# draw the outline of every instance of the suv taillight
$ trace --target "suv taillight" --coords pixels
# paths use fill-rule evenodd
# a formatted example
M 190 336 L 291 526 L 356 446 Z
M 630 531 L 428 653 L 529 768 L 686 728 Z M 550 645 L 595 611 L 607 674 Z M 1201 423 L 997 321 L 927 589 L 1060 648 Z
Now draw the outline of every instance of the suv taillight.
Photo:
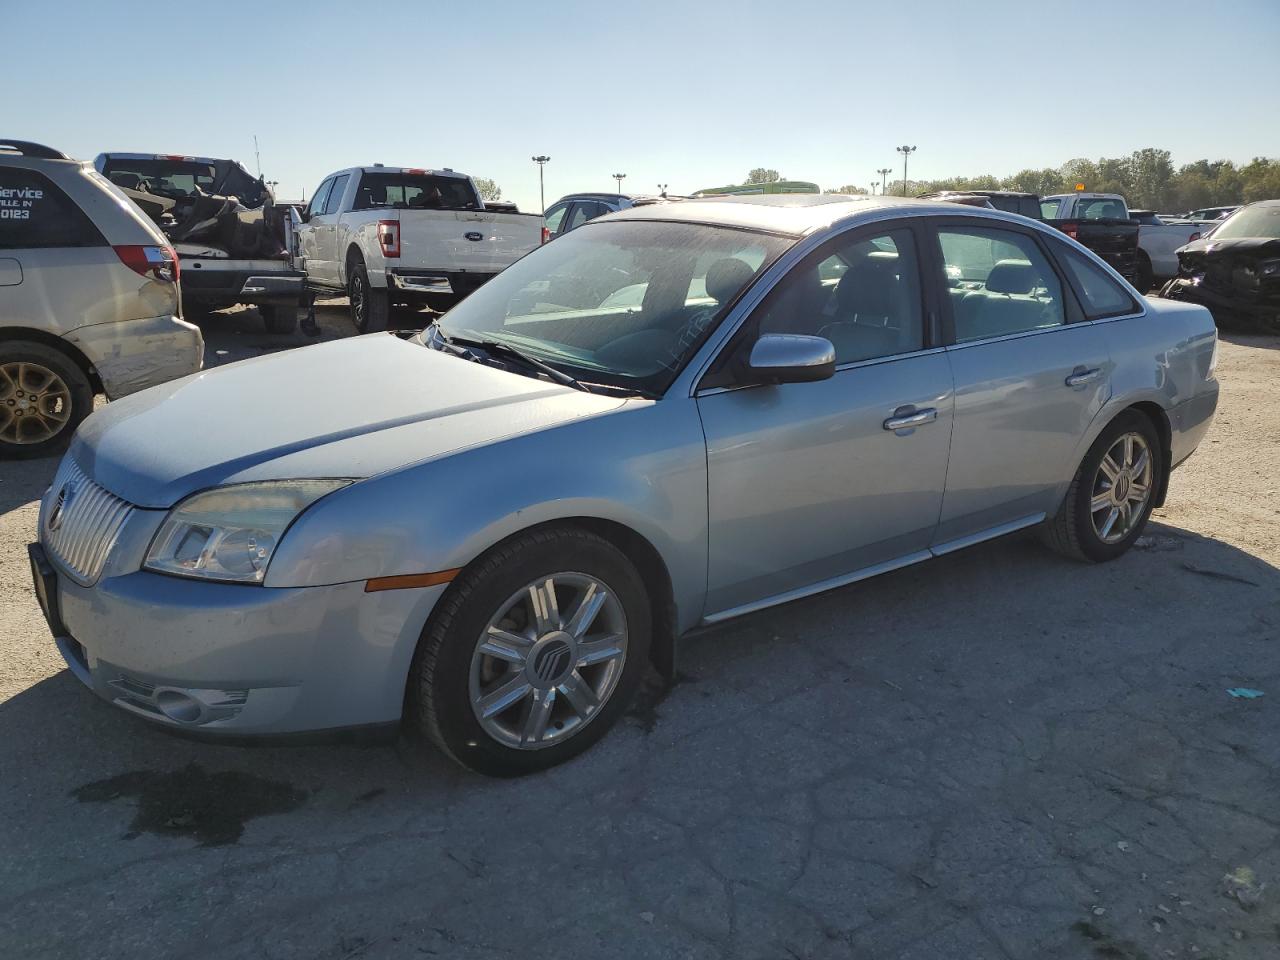
M 546 244 L 551 238 L 551 233 L 549 229 L 544 225 L 541 230 L 541 243 Z
M 379 220 L 377 228 L 377 237 L 383 256 L 387 258 L 398 258 L 401 252 L 400 243 L 400 223 L 396 220 Z
M 113 248 L 122 263 L 142 276 L 173 283 L 179 281 L 180 265 L 176 253 L 170 246 L 148 245 L 117 245 Z

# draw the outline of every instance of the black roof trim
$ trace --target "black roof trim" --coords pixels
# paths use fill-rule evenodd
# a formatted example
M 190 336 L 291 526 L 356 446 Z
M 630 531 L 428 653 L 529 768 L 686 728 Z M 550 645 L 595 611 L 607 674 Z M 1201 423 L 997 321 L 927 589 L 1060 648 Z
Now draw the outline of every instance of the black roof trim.
M 0 138 L 0 153 L 16 153 L 23 156 L 35 158 L 61 160 L 68 160 L 72 158 L 50 147 L 32 142 L 6 138 Z

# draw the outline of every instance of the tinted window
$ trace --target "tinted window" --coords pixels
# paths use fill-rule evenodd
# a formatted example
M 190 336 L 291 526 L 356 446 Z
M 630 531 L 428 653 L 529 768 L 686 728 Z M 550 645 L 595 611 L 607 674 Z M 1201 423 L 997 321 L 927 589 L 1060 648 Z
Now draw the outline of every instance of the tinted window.
M 112 159 L 105 161 L 103 172 L 117 186 L 174 198 L 185 198 L 196 194 L 198 189 L 206 193 L 211 193 L 216 180 L 216 172 L 213 164 L 194 161 L 155 159 Z
M 939 229 L 939 235 L 957 342 L 977 340 L 1061 325 L 1065 322 L 1061 285 L 1056 274 L 1036 243 L 1029 236 L 1006 230 L 973 227 Z
M 846 363 L 917 351 L 925 346 L 918 261 L 911 231 L 897 230 L 871 236 L 862 235 L 824 248 L 792 270 L 773 291 L 758 311 L 758 334 L 778 333 L 816 335 L 830 339 L 836 350 L 836 363 Z
M 327 179 L 322 183 L 313 196 L 307 208 L 308 215 L 314 216 L 323 212 L 326 201 L 333 183 L 333 179 Z
M 0 249 L 100 246 L 105 244 L 105 240 L 89 218 L 64 192 L 43 175 L 32 171 L 9 167 L 0 167 Z
M 1064 265 L 1069 276 L 1074 282 L 1080 297 L 1085 316 L 1089 319 L 1095 319 L 1137 312 L 1137 305 L 1127 291 L 1101 268 L 1077 252 L 1066 247 L 1056 245 L 1059 252 L 1059 258 Z
M 397 173 L 363 173 L 353 209 L 358 210 L 386 208 L 409 209 L 475 210 L 480 208 L 480 201 L 469 180 L 456 177 L 437 176 L 429 174 Z
M 331 214 L 337 212 L 347 185 L 350 175 L 344 174 L 335 179 L 325 204 L 324 213 Z
M 576 201 L 573 206 L 569 219 L 565 229 L 571 230 L 590 220 L 609 212 L 609 208 L 603 204 L 595 201 Z
M 544 215 L 544 224 L 547 230 L 553 234 L 557 232 L 561 224 L 568 209 L 568 204 L 556 204 L 547 209 Z

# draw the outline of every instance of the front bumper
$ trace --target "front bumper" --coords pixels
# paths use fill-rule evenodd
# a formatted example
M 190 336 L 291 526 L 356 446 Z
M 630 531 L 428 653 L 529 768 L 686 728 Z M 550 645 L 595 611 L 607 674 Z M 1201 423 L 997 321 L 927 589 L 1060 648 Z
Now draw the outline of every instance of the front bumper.
M 1160 297 L 1196 303 L 1209 309 L 1220 327 L 1222 317 L 1243 316 L 1259 322 L 1271 324 L 1280 330 L 1280 293 L 1275 289 L 1277 284 L 1270 284 L 1266 290 L 1248 291 L 1241 290 L 1228 294 L 1207 286 L 1196 279 L 1183 276 L 1168 281 L 1160 291 Z
M 100 697 L 147 720 L 191 734 L 234 739 L 368 728 L 400 721 L 407 676 L 421 630 L 444 586 L 365 593 L 363 582 L 283 589 L 202 582 L 138 571 L 104 578 L 85 588 L 58 572 L 50 618 L 56 643 L 73 674 Z
M 94 367 L 109 399 L 116 399 L 149 387 L 198 372 L 203 366 L 204 343 L 200 329 L 176 316 L 157 317 L 96 324 L 78 328 L 65 335 L 65 339 L 76 346 Z

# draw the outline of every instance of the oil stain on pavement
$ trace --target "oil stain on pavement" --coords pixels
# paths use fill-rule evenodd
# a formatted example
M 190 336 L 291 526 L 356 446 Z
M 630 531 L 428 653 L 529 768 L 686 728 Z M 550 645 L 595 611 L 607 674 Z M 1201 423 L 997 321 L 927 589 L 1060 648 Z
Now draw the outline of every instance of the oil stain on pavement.
M 210 773 L 194 763 L 175 771 L 134 771 L 86 784 L 70 792 L 81 803 L 105 803 L 121 798 L 137 798 L 136 813 L 126 838 L 131 839 L 143 831 L 170 836 L 187 836 L 197 839 L 201 846 L 218 846 L 237 842 L 243 833 L 246 822 L 257 817 L 291 812 L 301 807 L 308 795 L 289 784 L 235 771 Z

